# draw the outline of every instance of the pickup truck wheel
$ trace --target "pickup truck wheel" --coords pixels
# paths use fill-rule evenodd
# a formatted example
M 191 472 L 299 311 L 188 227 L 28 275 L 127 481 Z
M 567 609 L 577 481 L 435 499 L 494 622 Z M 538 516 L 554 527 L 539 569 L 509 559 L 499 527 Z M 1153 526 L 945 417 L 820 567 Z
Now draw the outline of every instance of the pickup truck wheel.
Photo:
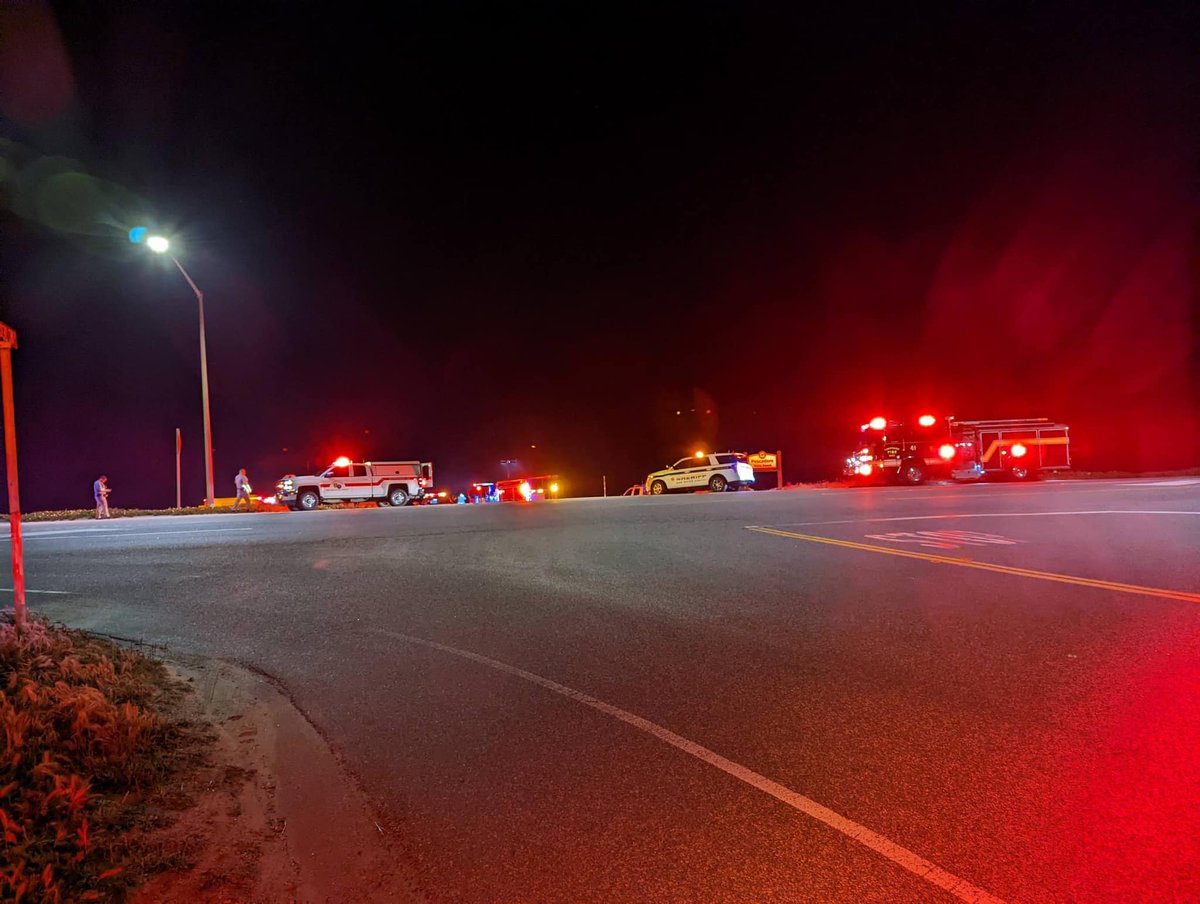
M 319 494 L 314 490 L 309 489 L 303 491 L 298 495 L 296 503 L 299 509 L 305 511 L 311 511 L 315 509 L 319 506 L 320 500 Z
M 651 495 L 661 495 L 665 493 L 667 488 L 665 482 L 660 480 L 656 480 L 651 484 L 650 491 Z
M 709 481 L 708 484 L 710 491 L 716 493 L 720 493 L 725 491 L 727 487 L 727 481 L 722 475 L 718 474 L 712 476 Z
M 406 490 L 401 487 L 394 487 L 389 491 L 388 500 L 389 504 L 394 507 L 400 507 L 409 503 L 409 496 Z

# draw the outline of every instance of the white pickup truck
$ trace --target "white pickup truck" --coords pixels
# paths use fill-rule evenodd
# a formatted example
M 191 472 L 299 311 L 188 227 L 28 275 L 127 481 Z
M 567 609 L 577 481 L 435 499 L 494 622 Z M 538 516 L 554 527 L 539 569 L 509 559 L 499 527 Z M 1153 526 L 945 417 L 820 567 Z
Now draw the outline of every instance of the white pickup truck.
M 404 506 L 412 500 L 421 498 L 433 482 L 433 463 L 416 461 L 368 462 L 354 462 L 341 457 L 319 475 L 301 476 L 289 475 L 276 482 L 276 500 L 294 510 L 310 511 L 325 503 L 376 501 L 394 506 Z

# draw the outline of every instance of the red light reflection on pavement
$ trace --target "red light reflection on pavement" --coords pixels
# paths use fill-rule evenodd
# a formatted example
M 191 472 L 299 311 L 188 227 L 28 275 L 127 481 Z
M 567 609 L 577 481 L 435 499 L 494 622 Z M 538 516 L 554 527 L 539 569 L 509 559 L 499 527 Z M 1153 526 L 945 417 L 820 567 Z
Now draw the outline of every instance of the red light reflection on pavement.
M 1042 814 L 1047 823 L 1025 841 L 1048 861 L 1048 874 L 1059 877 L 1052 891 L 1058 900 L 1117 901 L 1200 901 L 1200 651 L 1194 637 L 1191 650 L 1176 649 L 1165 656 L 1152 648 L 1146 660 L 1093 675 L 1100 689 L 1082 705 L 1063 713 L 1063 719 L 1079 723 L 1057 733 L 1058 749 L 1047 781 L 1051 799 Z M 1106 651 L 1100 670 L 1114 663 L 1129 664 L 1130 649 L 1118 645 Z

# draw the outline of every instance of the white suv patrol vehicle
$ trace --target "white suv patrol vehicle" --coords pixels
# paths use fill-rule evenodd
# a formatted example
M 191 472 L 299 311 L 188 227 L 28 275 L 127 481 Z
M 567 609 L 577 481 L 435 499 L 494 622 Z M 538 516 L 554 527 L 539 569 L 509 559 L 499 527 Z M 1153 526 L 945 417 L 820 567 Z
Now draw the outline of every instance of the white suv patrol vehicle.
M 654 472 L 648 475 L 645 482 L 646 491 L 653 496 L 671 492 L 688 492 L 706 489 L 715 493 L 751 485 L 755 482 L 754 472 L 744 453 L 725 453 L 703 454 L 682 459 L 663 470 Z
M 404 506 L 411 500 L 420 499 L 432 482 L 432 463 L 416 461 L 388 462 L 353 462 L 343 458 L 336 461 L 320 475 L 302 476 L 290 475 L 281 479 L 276 486 L 276 500 L 294 510 L 310 511 L 325 503 L 376 501 L 394 506 Z

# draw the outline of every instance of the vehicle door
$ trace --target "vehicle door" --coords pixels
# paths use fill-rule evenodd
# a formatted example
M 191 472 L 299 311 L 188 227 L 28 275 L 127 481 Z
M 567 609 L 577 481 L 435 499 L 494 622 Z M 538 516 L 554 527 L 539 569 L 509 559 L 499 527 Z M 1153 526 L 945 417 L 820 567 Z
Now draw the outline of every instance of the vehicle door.
M 684 487 L 694 489 L 702 487 L 706 484 L 709 477 L 710 465 L 708 457 L 698 458 L 694 457 L 684 460 Z
M 714 465 L 714 456 L 705 456 L 699 459 L 694 458 L 689 482 L 689 486 L 696 489 L 705 488 L 713 474 L 717 472 L 720 466 Z
M 686 458 L 678 461 L 670 467 L 670 470 L 665 473 L 662 477 L 668 488 L 673 490 L 687 488 L 693 458 Z
M 351 465 L 332 466 L 322 474 L 320 484 L 322 498 L 331 501 L 337 501 L 351 498 L 351 492 L 345 485 L 350 479 Z
M 369 473 L 366 465 L 362 463 L 351 463 L 350 472 L 344 483 L 344 488 L 346 492 L 346 498 L 369 498 L 373 495 L 372 488 L 372 478 Z

